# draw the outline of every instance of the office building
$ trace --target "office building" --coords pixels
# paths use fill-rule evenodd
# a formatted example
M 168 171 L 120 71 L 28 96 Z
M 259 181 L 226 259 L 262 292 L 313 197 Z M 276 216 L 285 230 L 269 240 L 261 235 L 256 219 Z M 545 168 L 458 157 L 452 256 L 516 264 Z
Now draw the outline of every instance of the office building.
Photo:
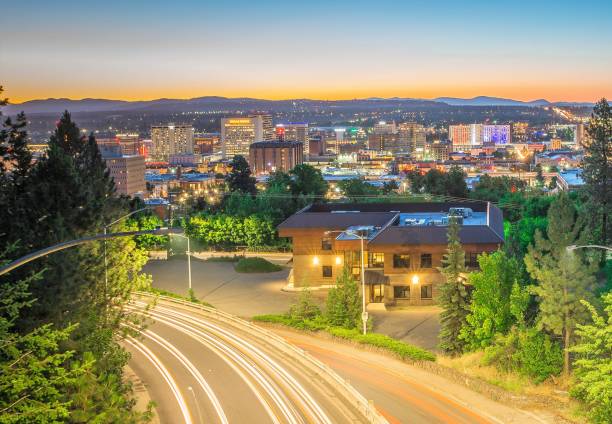
M 478 269 L 477 256 L 484 252 L 494 252 L 504 243 L 502 211 L 490 203 L 474 201 L 470 202 L 422 203 L 314 204 L 294 214 L 278 226 L 279 237 L 291 237 L 293 249 L 293 268 L 289 282 L 296 287 L 333 285 L 337 276 L 346 268 L 359 280 L 362 260 L 365 268 L 366 302 L 394 305 L 426 305 L 436 303 L 440 288 L 445 280 L 439 269 L 447 249 L 447 233 L 449 220 L 456 219 L 461 225 L 460 240 L 465 253 L 465 263 L 468 269 Z M 361 241 L 354 233 L 361 235 L 364 239 L 362 256 Z
M 175 124 L 171 123 L 167 125 L 159 125 L 151 127 L 152 149 L 150 156 L 153 161 L 167 161 L 171 155 L 188 154 L 193 154 L 194 132 L 194 127 L 190 124 Z
M 121 147 L 122 155 L 137 155 L 144 156 L 143 148 L 140 139 L 139 134 L 135 133 L 125 133 L 123 134 L 117 134 L 115 137 L 116 140 Z
M 496 145 L 512 143 L 511 130 L 511 125 L 495 125 L 473 124 L 462 124 L 458 125 L 449 125 L 449 140 L 452 142 L 453 150 L 466 150 L 474 146 L 485 144 L 494 144 Z
M 142 196 L 146 189 L 145 178 L 145 160 L 143 156 L 137 155 L 110 155 L 103 157 L 105 161 L 111 177 L 114 181 L 116 193 L 120 195 L 132 196 Z
M 395 133 L 373 133 L 368 135 L 368 149 L 378 151 L 384 151 L 394 153 L 400 153 L 399 142 L 399 134 Z
M 194 135 L 194 154 L 207 155 L 217 153 L 220 149 L 220 142 L 221 138 L 220 133 L 202 133 Z
M 276 138 L 280 141 L 294 141 L 301 142 L 304 147 L 304 154 L 306 157 L 309 153 L 309 148 L 308 144 L 309 139 L 308 134 L 308 123 L 288 123 L 286 124 L 277 124 L 275 130 Z
M 433 143 L 429 146 L 430 155 L 433 160 L 440 161 L 449 161 L 449 156 L 451 152 L 450 143 L 437 141 Z
M 250 167 L 254 175 L 269 174 L 278 171 L 288 172 L 296 166 L 303 163 L 303 143 L 294 141 L 278 142 L 257 142 L 250 145 L 248 158 Z
M 395 134 L 397 131 L 397 127 L 395 122 L 393 120 L 392 122 L 380 121 L 374 125 L 373 132 L 375 134 Z
M 397 130 L 398 134 L 398 142 L 397 153 L 408 154 L 419 152 L 423 152 L 426 144 L 426 135 L 424 126 L 413 122 L 400 123 Z
M 272 119 L 270 115 L 258 114 L 245 117 L 237 117 L 223 118 L 221 121 L 221 136 L 222 154 L 224 158 L 232 159 L 235 155 L 241 155 L 246 158 L 249 154 L 249 148 L 251 144 L 261 141 L 274 141 L 274 130 L 272 126 Z
M 511 132 L 511 125 L 482 125 L 481 136 L 482 134 L 482 139 L 480 144 L 491 144 L 500 145 L 512 143 Z

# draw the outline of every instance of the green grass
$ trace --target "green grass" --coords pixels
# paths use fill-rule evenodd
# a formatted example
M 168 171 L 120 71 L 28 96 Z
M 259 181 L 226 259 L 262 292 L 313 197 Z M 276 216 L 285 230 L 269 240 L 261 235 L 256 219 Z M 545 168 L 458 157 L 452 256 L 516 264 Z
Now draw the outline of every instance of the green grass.
M 161 289 L 152 287 L 145 291 L 156 295 L 165 296 L 187 301 L 201 305 L 209 307 L 214 308 L 214 306 L 207 302 L 200 300 L 194 295 L 193 290 L 190 291 L 188 296 L 181 295 Z
M 209 262 L 237 262 L 244 258 L 244 256 L 240 255 L 235 255 L 231 256 L 212 256 L 205 259 L 204 260 L 204 261 Z
M 285 315 L 260 315 L 252 317 L 253 321 L 265 322 L 284 325 L 290 327 L 302 330 L 317 331 L 325 331 L 335 337 L 353 341 L 365 345 L 374 346 L 398 355 L 402 360 L 427 361 L 436 361 L 436 355 L 426 350 L 392 338 L 383 334 L 371 333 L 364 335 L 355 329 L 348 329 L 340 327 L 329 326 L 322 317 L 312 320 L 297 320 Z
M 236 272 L 243 273 L 266 273 L 279 271 L 283 269 L 281 266 L 272 263 L 262 258 L 258 257 L 251 257 L 249 258 L 243 258 L 239 260 L 235 267 Z

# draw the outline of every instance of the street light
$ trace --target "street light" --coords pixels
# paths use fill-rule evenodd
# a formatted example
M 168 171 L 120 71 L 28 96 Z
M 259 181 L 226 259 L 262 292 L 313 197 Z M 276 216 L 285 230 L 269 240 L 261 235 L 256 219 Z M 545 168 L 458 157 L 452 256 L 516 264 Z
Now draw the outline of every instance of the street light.
M 91 242 L 113 238 L 144 235 L 162 235 L 179 234 L 184 230 L 181 228 L 159 228 L 152 230 L 147 230 L 123 232 L 106 234 L 100 234 L 79 239 L 62 242 L 34 252 L 24 256 L 0 268 L 0 276 L 5 274 L 38 258 L 75 246 Z
M 582 248 L 594 248 L 601 249 L 609 251 L 612 251 L 612 247 L 599 245 L 579 245 L 581 246 L 574 245 L 570 245 L 566 247 L 566 251 L 569 252 Z
M 190 244 L 190 239 L 187 235 L 181 234 L 176 233 L 172 235 L 176 235 L 187 239 L 187 250 L 186 255 L 187 253 L 188 267 L 188 286 L 190 292 L 192 289 L 191 264 L 190 255 L 191 257 Z
M 325 234 L 338 233 L 345 233 L 351 235 L 360 239 L 360 245 L 361 249 L 360 258 L 361 272 L 362 298 L 362 323 L 363 327 L 362 331 L 365 336 L 367 332 L 367 326 L 368 314 L 366 310 L 366 302 L 365 298 L 366 294 L 365 283 L 364 251 L 364 241 L 367 237 L 362 236 L 351 230 L 347 230 L 345 231 L 326 231 Z

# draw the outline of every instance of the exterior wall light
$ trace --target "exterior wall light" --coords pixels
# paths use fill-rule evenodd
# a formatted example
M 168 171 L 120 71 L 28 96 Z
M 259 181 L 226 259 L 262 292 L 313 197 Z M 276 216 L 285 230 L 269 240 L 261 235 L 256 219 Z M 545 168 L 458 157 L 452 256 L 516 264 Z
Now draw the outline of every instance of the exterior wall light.
M 335 264 L 337 265 L 341 265 L 341 263 L 342 261 L 340 256 L 336 256 L 335 260 Z
M 416 275 L 415 274 L 412 278 L 412 284 L 416 285 L 419 284 L 419 277 Z
M 320 263 L 319 258 L 318 256 L 314 256 L 313 259 L 313 265 L 318 265 Z

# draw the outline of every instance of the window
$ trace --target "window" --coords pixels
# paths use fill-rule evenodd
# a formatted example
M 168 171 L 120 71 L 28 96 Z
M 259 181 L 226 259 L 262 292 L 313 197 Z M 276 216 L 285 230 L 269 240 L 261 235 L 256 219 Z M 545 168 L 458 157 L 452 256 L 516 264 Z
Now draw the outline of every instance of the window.
M 372 253 L 368 252 L 368 267 L 373 268 L 380 268 L 384 267 L 384 253 Z
M 332 250 L 332 243 L 331 238 L 327 237 L 324 237 L 322 240 L 321 245 L 321 249 L 324 251 L 328 251 Z
M 420 267 L 423 268 L 432 268 L 432 255 L 430 254 L 421 254 L 421 262 Z
M 360 269 L 361 266 L 359 257 L 361 252 L 355 251 L 344 251 L 344 263 L 345 267 L 348 267 L 351 271 L 352 275 L 356 276 L 360 275 L 361 270 Z
M 332 276 L 332 266 L 322 266 L 322 274 L 323 278 L 331 278 Z
M 410 268 L 410 256 L 405 254 L 394 254 L 393 257 L 393 267 L 396 268 Z
M 432 299 L 432 285 L 430 284 L 428 285 L 422 285 L 421 288 L 421 299 Z
M 471 268 L 475 268 L 479 267 L 477 259 L 478 257 L 478 253 L 470 252 L 466 252 L 465 259 L 465 263 L 466 267 Z
M 410 297 L 410 286 L 394 286 L 394 298 L 397 299 L 409 299 Z

